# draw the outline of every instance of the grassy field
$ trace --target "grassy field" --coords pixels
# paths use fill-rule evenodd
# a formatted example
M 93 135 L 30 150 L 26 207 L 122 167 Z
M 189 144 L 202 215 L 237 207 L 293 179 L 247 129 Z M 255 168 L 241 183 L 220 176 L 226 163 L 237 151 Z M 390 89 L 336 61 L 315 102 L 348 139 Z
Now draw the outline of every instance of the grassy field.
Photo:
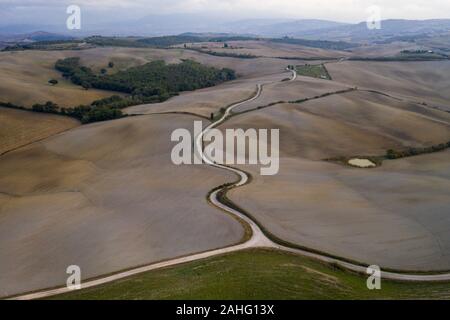
M 450 298 L 450 287 L 448 283 L 423 284 L 382 281 L 382 289 L 378 291 L 369 291 L 366 286 L 366 278 L 296 255 L 266 250 L 250 250 L 212 258 L 175 267 L 150 272 L 102 286 L 55 297 L 54 299 L 194 299 L 443 299 Z
M 331 80 L 331 78 L 327 70 L 323 64 L 313 65 L 305 64 L 307 65 L 304 65 L 296 66 L 296 68 L 298 75 L 303 76 L 311 77 L 315 78 Z

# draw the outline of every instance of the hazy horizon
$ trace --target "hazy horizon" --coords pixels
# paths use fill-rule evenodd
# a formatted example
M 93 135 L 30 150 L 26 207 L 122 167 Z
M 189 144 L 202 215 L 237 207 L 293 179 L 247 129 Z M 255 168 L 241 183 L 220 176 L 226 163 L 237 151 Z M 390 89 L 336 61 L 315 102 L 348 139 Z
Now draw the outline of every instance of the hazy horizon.
M 36 0 L 0 0 L 1 25 L 23 25 L 27 24 L 48 25 L 59 25 L 65 23 L 67 6 L 75 4 L 81 7 L 86 24 L 95 24 L 132 21 L 148 16 L 159 15 L 175 15 L 188 17 L 193 14 L 221 22 L 229 22 L 244 19 L 317 19 L 351 23 L 358 23 L 366 20 L 368 15 L 367 8 L 376 5 L 381 7 L 381 19 L 412 19 L 416 20 L 433 19 L 446 19 L 450 10 L 450 1 L 431 0 L 395 1 L 380 0 L 376 1 L 364 0 L 359 1 L 349 0 L 328 0 L 306 1 L 277 0 L 168 0 L 163 2 L 151 0 L 99 0 L 95 1 L 81 0 L 76 1 L 60 0 L 50 0 L 46 1 Z

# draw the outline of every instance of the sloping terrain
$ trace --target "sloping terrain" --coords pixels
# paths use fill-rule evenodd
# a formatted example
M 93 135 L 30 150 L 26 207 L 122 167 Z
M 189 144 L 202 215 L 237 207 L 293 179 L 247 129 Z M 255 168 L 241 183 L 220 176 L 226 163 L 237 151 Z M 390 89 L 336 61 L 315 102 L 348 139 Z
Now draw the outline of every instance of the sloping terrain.
M 442 108 L 450 111 L 450 79 L 448 75 L 450 72 L 450 61 L 410 62 L 368 62 L 346 61 L 344 62 L 327 64 L 327 68 L 334 80 L 340 82 L 356 85 L 362 87 L 378 90 L 402 96 L 406 98 L 420 103 L 424 102 L 430 105 Z
M 286 68 L 288 63 L 286 60 L 265 58 L 251 59 L 241 59 L 226 57 L 218 57 L 193 51 L 180 49 L 147 49 L 125 48 L 96 48 L 87 50 L 69 51 L 37 51 L 0 52 L 0 101 L 12 103 L 29 107 L 36 103 L 44 103 L 48 101 L 52 101 L 64 107 L 72 107 L 82 104 L 89 104 L 95 100 L 117 94 L 109 91 L 91 89 L 87 90 L 73 84 L 62 77 L 61 73 L 54 69 L 55 61 L 69 57 L 81 57 L 81 65 L 89 67 L 98 72 L 105 67 L 109 73 L 113 73 L 119 70 L 141 65 L 154 60 L 163 60 L 169 63 L 178 63 L 185 59 L 191 59 L 201 63 L 219 68 L 230 68 L 234 70 L 242 77 L 258 77 L 278 73 Z M 47 82 L 51 79 L 56 79 L 59 83 L 53 87 Z M 107 68 L 109 61 L 114 62 L 114 69 Z M 293 59 L 292 63 L 302 63 Z
M 450 270 L 450 246 L 448 209 L 450 202 L 447 191 L 450 187 L 449 151 L 412 158 L 385 162 L 382 167 L 368 170 L 345 168 L 338 165 L 290 157 L 281 157 L 280 172 L 277 176 L 261 177 L 255 168 L 245 167 L 253 176 L 254 181 L 249 185 L 230 192 L 229 198 L 249 212 L 271 232 L 280 238 L 299 245 L 355 260 L 388 268 L 404 270 Z
M 325 49 L 307 47 L 293 44 L 279 43 L 269 41 L 261 40 L 259 41 L 237 41 L 215 42 L 205 42 L 188 44 L 188 48 L 203 49 L 201 50 L 232 54 L 247 55 L 261 57 L 269 57 L 306 58 L 311 58 L 334 59 L 349 56 L 348 52 L 333 50 L 323 50 Z M 223 47 L 225 42 L 228 47 Z M 177 47 L 183 47 L 182 45 Z
M 137 117 L 84 126 L 0 157 L 0 268 L 1 296 L 65 284 L 67 278 L 66 269 L 69 265 L 80 265 L 84 279 L 98 276 L 140 265 L 229 245 L 239 242 L 244 232 L 239 222 L 209 205 L 206 200 L 207 191 L 225 182 L 237 179 L 231 174 L 204 166 L 176 166 L 172 164 L 170 154 L 174 143 L 169 142 L 173 129 L 184 128 L 190 129 L 195 118 L 187 115 L 159 115 Z
M 0 154 L 1 154 L 32 142 L 40 140 L 55 134 L 77 126 L 79 122 L 72 118 L 55 115 L 29 112 L 20 110 L 11 109 L 0 107 Z
M 54 65 L 57 60 L 66 56 L 70 56 L 77 55 L 77 52 L 56 52 L 26 51 L 24 52 L 0 52 L 0 101 L 5 102 L 10 102 L 14 104 L 29 107 L 36 103 L 44 103 L 48 101 L 52 101 L 64 107 L 72 107 L 82 104 L 90 104 L 92 101 L 110 96 L 114 93 L 106 91 L 96 90 L 86 90 L 71 83 L 63 78 L 59 72 L 54 69 Z M 53 86 L 48 83 L 49 79 L 56 79 L 59 83 Z
M 342 84 L 329 81 L 310 78 L 308 77 L 298 76 L 295 81 L 277 81 L 277 79 L 273 79 L 273 81 L 269 83 L 264 83 L 264 89 L 259 98 L 251 102 L 245 104 L 235 109 L 234 112 L 241 112 L 251 110 L 260 107 L 266 106 L 271 103 L 283 101 L 285 102 L 294 101 L 307 98 L 312 98 L 325 93 L 329 93 L 347 89 L 351 87 Z M 287 72 L 285 79 L 290 75 Z
M 447 283 L 413 283 L 382 280 L 382 290 L 367 290 L 366 279 L 363 275 L 352 273 L 300 256 L 271 250 L 258 249 L 238 252 L 189 263 L 169 268 L 149 272 L 101 286 L 57 296 L 50 299 L 59 300 L 93 300 L 104 299 L 111 300 L 126 299 L 147 300 L 165 299 L 198 300 L 202 299 L 233 300 L 237 299 L 300 300 L 325 300 L 392 299 L 450 299 L 450 290 Z
M 271 232 L 280 238 L 296 244 L 344 257 L 385 267 L 408 270 L 442 270 L 450 268 L 450 256 L 449 218 L 446 212 L 450 202 L 445 192 L 450 186 L 448 159 L 450 152 L 445 152 L 394 161 L 386 161 L 381 168 L 366 170 L 349 168 L 319 160 L 330 157 L 359 155 L 383 155 L 388 148 L 399 148 L 405 146 L 425 146 L 450 140 L 450 118 L 448 113 L 400 101 L 378 94 L 356 91 L 296 104 L 282 104 L 236 116 L 224 124 L 221 128 L 280 128 L 280 173 L 274 176 L 260 176 L 259 169 L 253 166 L 241 166 L 253 176 L 252 183 L 229 193 L 230 199 L 249 212 Z
M 238 221 L 208 204 L 205 196 L 213 188 L 236 179 L 233 174 L 206 166 L 174 166 L 169 156 L 174 145 L 169 139 L 173 130 L 181 128 L 192 129 L 193 122 L 219 113 L 222 108 L 255 95 L 258 83 L 264 86 L 259 98 L 235 108 L 234 115 L 219 129 L 234 128 L 280 129 L 280 174 L 273 176 L 260 176 L 259 168 L 242 166 L 253 178 L 250 184 L 231 191 L 228 197 L 250 213 L 267 229 L 278 237 L 299 245 L 347 258 L 391 268 L 428 271 L 450 269 L 450 219 L 448 215 L 450 178 L 449 151 L 386 162 L 380 167 L 368 170 L 358 169 L 323 161 L 331 157 L 382 155 L 389 149 L 429 146 L 450 141 L 450 113 L 434 109 L 449 107 L 449 62 L 384 63 L 344 61 L 325 64 L 334 81 L 300 77 L 290 82 L 286 66 L 306 63 L 302 61 L 269 58 L 243 59 L 215 56 L 181 48 L 169 49 L 97 48 L 79 51 L 25 52 L 1 53 L 0 74 L 0 99 L 26 104 L 50 100 L 71 106 L 112 93 L 92 90 L 81 90 L 62 80 L 56 87 L 47 86 L 47 77 L 56 75 L 52 65 L 59 58 L 80 56 L 82 64 L 98 70 L 112 61 L 115 65 L 109 73 L 159 59 L 173 64 L 189 58 L 219 68 L 233 68 L 242 78 L 215 87 L 184 93 L 165 102 L 128 108 L 124 111 L 136 117 L 83 126 L 16 150 L 0 157 L 0 296 L 65 284 L 67 265 L 80 265 L 84 279 L 162 260 L 235 244 L 243 238 L 244 230 Z M 321 54 L 313 49 L 310 53 L 289 45 L 259 47 L 259 43 L 248 42 L 249 49 L 262 54 Z M 11 122 L 5 132 L 18 140 L 24 128 Z M 293 101 L 309 98 L 302 103 L 280 103 L 261 109 L 257 108 L 280 101 Z M 185 114 L 151 114 L 169 112 L 196 113 L 204 118 Z M 31 133 L 34 140 L 39 133 Z

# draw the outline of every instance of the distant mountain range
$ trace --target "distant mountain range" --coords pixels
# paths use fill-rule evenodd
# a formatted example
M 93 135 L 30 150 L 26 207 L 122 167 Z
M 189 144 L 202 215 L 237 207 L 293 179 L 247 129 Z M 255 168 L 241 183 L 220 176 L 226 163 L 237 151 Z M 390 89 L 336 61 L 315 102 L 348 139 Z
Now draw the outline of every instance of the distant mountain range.
M 306 38 L 328 40 L 343 40 L 356 42 L 384 40 L 389 38 L 426 35 L 431 35 L 450 34 L 450 19 L 437 19 L 435 20 L 385 20 L 381 22 L 381 29 L 375 29 L 371 30 L 367 28 L 366 22 L 352 25 L 346 25 L 337 27 L 299 32 L 291 35 Z
M 36 31 L 36 32 L 21 34 L 11 34 L 3 32 L 0 32 L 0 41 L 5 43 L 10 42 L 19 42 L 23 43 L 28 42 L 47 41 L 66 40 L 70 40 L 75 38 L 68 35 L 53 33 L 42 31 Z
M 338 28 L 344 26 L 349 26 L 349 24 L 336 22 L 332 21 L 312 19 L 308 19 L 306 20 L 302 20 L 286 21 L 278 23 L 268 23 L 261 25 L 255 26 L 246 21 L 242 22 L 236 22 L 236 26 L 230 26 L 230 32 L 239 33 L 241 30 L 251 34 L 269 37 L 296 36 L 300 36 L 305 33 L 312 33 L 330 29 Z M 241 23 L 247 27 L 242 30 Z
M 250 35 L 262 37 L 288 37 L 318 40 L 336 40 L 354 42 L 388 41 L 392 39 L 410 37 L 450 34 L 450 19 L 422 20 L 382 20 L 381 30 L 369 30 L 364 22 L 356 24 L 350 24 L 331 21 L 309 19 L 303 20 L 281 19 L 251 19 L 235 21 L 227 21 L 219 17 L 188 14 L 186 15 L 152 15 L 137 20 L 117 22 L 87 23 L 83 24 L 82 30 L 75 32 L 70 32 L 62 25 L 48 26 L 34 26 L 30 25 L 10 26 L 0 26 L 0 41 L 4 41 L 5 37 L 12 35 L 17 38 L 25 35 L 30 39 L 36 41 L 36 39 L 49 40 L 53 37 L 58 40 L 63 36 L 81 37 L 95 34 L 107 36 L 148 36 L 175 35 L 185 33 L 216 33 L 242 35 Z M 43 30 L 47 32 L 30 36 L 35 30 Z
M 289 36 L 293 35 L 295 33 L 303 32 L 307 31 L 320 30 L 342 26 L 347 24 L 330 21 L 310 19 L 305 20 L 259 19 L 252 19 L 248 20 L 242 20 L 224 23 L 218 26 L 217 31 L 239 34 L 250 34 L 258 36 L 270 37 Z

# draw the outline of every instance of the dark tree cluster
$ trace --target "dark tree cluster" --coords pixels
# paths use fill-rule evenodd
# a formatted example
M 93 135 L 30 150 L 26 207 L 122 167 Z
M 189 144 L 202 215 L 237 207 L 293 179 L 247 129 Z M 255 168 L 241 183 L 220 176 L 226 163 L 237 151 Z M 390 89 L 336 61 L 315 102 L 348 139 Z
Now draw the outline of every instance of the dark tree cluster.
M 88 105 L 81 105 L 76 107 L 70 108 L 61 108 L 56 104 L 50 101 L 49 101 L 44 104 L 36 104 L 32 106 L 32 110 L 36 112 L 48 113 L 57 114 L 68 116 L 75 118 L 79 120 L 83 123 L 90 123 L 94 122 L 110 120 L 119 118 L 123 117 L 123 114 L 119 108 L 107 104 L 107 102 Z
M 44 104 L 35 104 L 32 106 L 32 110 L 36 112 L 51 113 L 57 114 L 59 113 L 59 109 L 58 105 L 50 101 L 49 101 Z
M 191 60 L 186 60 L 178 64 L 167 64 L 163 61 L 154 61 L 138 67 L 135 67 L 112 74 L 103 74 L 97 75 L 89 68 L 80 65 L 79 58 L 68 58 L 56 61 L 55 68 L 61 72 L 75 84 L 82 86 L 86 89 L 93 88 L 114 91 L 129 94 L 134 104 L 143 103 L 161 102 L 183 91 L 190 91 L 202 88 L 214 86 L 223 82 L 236 79 L 236 75 L 234 71 L 226 68 L 222 69 L 206 66 Z

